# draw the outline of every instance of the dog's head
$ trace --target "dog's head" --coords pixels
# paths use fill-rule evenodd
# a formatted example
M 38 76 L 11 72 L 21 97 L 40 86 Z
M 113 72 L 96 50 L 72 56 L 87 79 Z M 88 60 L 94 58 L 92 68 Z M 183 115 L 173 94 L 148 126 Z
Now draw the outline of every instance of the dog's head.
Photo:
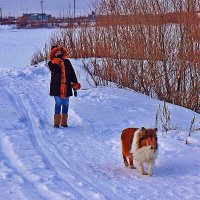
M 154 129 L 147 129 L 146 133 L 144 134 L 146 135 L 142 135 L 144 136 L 140 138 L 139 144 L 140 148 L 144 147 L 145 146 L 149 147 L 150 149 L 154 150 L 155 153 L 158 148 L 157 137 L 157 128 Z

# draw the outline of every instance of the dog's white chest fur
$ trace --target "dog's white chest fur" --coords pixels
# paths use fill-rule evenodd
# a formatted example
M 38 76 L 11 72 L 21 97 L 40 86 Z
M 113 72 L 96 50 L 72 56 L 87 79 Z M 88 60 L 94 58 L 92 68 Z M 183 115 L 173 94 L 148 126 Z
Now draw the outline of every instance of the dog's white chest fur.
M 148 146 L 144 146 L 146 147 L 143 147 L 139 149 L 135 149 L 135 151 L 133 151 L 134 159 L 137 160 L 138 168 L 138 169 L 142 175 L 146 175 L 147 174 L 151 176 L 152 176 L 152 171 L 153 165 L 155 158 L 156 153 L 155 153 L 153 149 L 152 149 Z M 148 164 L 148 171 L 147 173 L 145 172 L 143 164 L 146 163 Z
M 155 155 L 154 150 L 147 146 L 146 146 L 144 147 L 143 147 L 139 149 L 133 151 L 134 159 L 142 163 L 148 163 L 149 161 L 153 161 L 155 159 Z

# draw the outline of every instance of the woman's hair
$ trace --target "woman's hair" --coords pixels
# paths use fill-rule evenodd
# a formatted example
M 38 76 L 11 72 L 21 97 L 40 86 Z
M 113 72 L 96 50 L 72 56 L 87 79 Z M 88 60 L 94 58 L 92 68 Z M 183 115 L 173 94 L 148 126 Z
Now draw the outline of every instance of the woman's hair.
M 52 50 L 55 48 L 60 47 L 57 45 L 55 45 L 51 47 L 51 51 Z

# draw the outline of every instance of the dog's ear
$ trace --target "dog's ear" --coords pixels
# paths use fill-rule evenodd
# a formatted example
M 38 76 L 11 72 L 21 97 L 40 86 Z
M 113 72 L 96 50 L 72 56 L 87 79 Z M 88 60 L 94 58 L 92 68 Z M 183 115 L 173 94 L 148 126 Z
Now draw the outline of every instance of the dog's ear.
M 143 132 L 143 134 L 147 134 L 148 133 L 148 129 L 147 129 L 143 127 L 141 129 Z

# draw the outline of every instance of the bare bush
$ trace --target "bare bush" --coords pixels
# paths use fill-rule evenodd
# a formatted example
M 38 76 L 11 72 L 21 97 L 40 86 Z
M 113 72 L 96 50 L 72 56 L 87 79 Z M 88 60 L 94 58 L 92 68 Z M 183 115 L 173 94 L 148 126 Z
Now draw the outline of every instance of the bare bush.
M 166 133 L 171 130 L 176 130 L 176 128 L 174 124 L 172 122 L 171 118 L 171 114 L 170 110 L 167 105 L 165 101 L 164 102 L 163 106 L 161 106 L 159 105 L 156 115 L 155 120 L 155 125 L 157 128 L 161 128 L 162 132 L 165 132 Z
M 43 49 L 44 50 L 36 50 L 31 59 L 31 65 L 36 65 L 41 62 L 43 61 L 47 61 L 48 59 L 50 49 L 49 45 L 45 44 L 45 45 Z
M 127 87 L 155 98 L 186 107 L 200 113 L 200 52 L 200 37 L 199 18 L 197 14 L 200 9 L 200 0 L 142 0 L 138 1 L 126 0 L 100 0 L 96 8 L 97 17 L 96 22 L 89 24 L 86 23 L 77 28 L 73 27 L 69 29 L 62 30 L 51 37 L 48 45 L 59 44 L 67 47 L 70 51 L 70 56 L 74 58 L 92 58 L 85 65 L 93 77 L 99 84 L 106 85 L 112 82 L 121 87 Z M 90 62 L 90 67 L 87 66 Z

